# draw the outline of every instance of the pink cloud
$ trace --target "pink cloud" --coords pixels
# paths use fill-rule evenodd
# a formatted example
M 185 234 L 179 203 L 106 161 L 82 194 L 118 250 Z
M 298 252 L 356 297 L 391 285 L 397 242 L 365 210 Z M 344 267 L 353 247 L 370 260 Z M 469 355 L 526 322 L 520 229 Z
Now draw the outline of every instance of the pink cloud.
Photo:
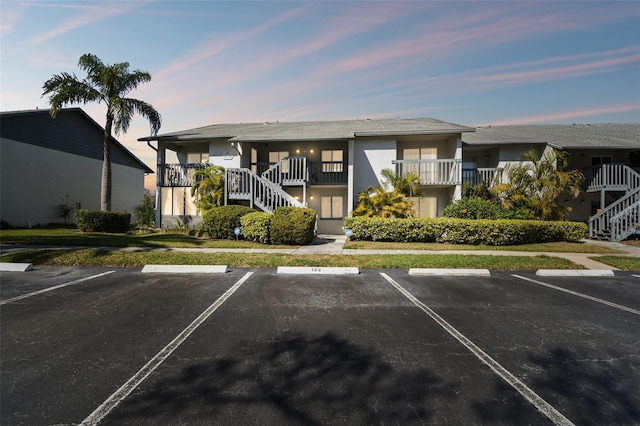
M 0 15 L 0 34 L 4 36 L 10 34 L 13 30 L 15 25 L 22 17 L 25 11 L 25 7 L 22 5 L 15 9 L 4 6 L 3 5 L 2 12 Z
M 98 6 L 58 5 L 42 5 L 45 7 L 66 7 L 75 8 L 81 11 L 81 13 L 60 23 L 54 29 L 35 36 L 31 39 L 31 43 L 38 44 L 48 41 L 74 30 L 109 18 L 127 13 L 146 4 L 148 2 L 137 1 L 133 2 L 112 2 Z M 39 5 L 35 3 L 32 5 Z
M 516 85 L 568 78 L 607 72 L 621 67 L 640 63 L 640 53 L 627 56 L 599 61 L 562 67 L 557 67 L 553 68 L 510 73 L 488 75 L 475 77 L 473 80 L 480 83 L 497 83 L 502 87 L 509 85 Z
M 156 73 L 156 77 L 163 78 L 189 68 L 195 64 L 212 57 L 245 41 L 255 37 L 282 23 L 292 19 L 307 10 L 308 6 L 304 6 L 289 11 L 258 26 L 245 31 L 235 33 L 220 41 L 216 40 L 208 41 L 196 47 L 189 52 L 175 60 L 168 66 Z
M 501 120 L 494 122 L 482 124 L 478 124 L 477 126 L 500 125 L 515 125 L 541 123 L 551 123 L 566 120 L 600 115 L 609 114 L 632 111 L 640 111 L 640 103 L 636 104 L 627 104 L 614 106 L 610 106 L 558 113 L 554 113 L 542 115 L 516 118 Z

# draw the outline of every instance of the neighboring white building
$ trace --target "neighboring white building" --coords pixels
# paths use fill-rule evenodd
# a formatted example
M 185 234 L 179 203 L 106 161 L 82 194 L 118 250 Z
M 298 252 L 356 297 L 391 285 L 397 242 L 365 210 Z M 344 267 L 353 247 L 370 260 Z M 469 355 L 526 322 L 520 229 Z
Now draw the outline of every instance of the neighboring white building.
M 355 207 L 358 193 L 380 182 L 382 168 L 389 168 L 401 175 L 407 172 L 418 172 L 423 196 L 413 201 L 420 217 L 440 216 L 445 207 L 460 196 L 463 182 L 488 182 L 498 168 L 511 161 L 517 161 L 525 151 L 536 148 L 541 152 L 550 148 L 566 150 L 572 155 L 572 168 L 585 168 L 585 193 L 577 200 L 568 200 L 574 207 L 573 220 L 587 221 L 591 215 L 601 214 L 617 200 L 624 199 L 632 217 L 624 223 L 640 222 L 640 176 L 634 168 L 640 167 L 640 124 L 602 125 L 577 125 L 502 126 L 477 129 L 428 118 L 402 119 L 220 124 L 138 139 L 158 142 L 157 169 L 158 197 L 157 226 L 172 226 L 176 218 L 189 216 L 197 222 L 198 213 L 190 193 L 193 171 L 210 163 L 226 168 L 226 202 L 243 203 L 269 212 L 282 205 L 305 205 L 318 212 L 318 233 L 341 234 L 343 221 Z
M 63 222 L 56 207 L 63 203 L 89 210 L 100 210 L 100 193 L 104 130 L 80 108 L 61 109 L 55 119 L 50 117 L 48 110 L 0 112 L 0 217 L 13 226 L 43 225 Z M 116 139 L 112 138 L 111 154 L 112 164 L 112 210 L 134 213 L 144 196 L 144 174 L 154 172 L 119 143 Z

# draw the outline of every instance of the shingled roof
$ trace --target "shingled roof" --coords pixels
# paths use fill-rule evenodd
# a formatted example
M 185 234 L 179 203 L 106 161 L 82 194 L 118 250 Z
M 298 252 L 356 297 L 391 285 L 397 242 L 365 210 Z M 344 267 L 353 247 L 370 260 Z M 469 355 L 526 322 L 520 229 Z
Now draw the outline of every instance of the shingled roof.
M 219 124 L 138 139 L 139 141 L 162 140 L 170 140 L 181 141 L 225 138 L 235 141 L 260 142 L 267 141 L 349 139 L 359 136 L 392 136 L 426 134 L 449 134 L 467 132 L 474 132 L 473 128 L 450 123 L 430 118 L 414 118 L 410 119 L 392 119 L 325 121 L 281 122 Z
M 560 124 L 538 125 L 519 125 L 478 127 L 474 133 L 467 133 L 463 135 L 463 142 L 468 146 L 544 143 L 562 149 L 593 149 L 600 148 L 623 149 L 640 149 L 640 123 L 632 123 L 630 124 L 578 124 L 564 125 Z

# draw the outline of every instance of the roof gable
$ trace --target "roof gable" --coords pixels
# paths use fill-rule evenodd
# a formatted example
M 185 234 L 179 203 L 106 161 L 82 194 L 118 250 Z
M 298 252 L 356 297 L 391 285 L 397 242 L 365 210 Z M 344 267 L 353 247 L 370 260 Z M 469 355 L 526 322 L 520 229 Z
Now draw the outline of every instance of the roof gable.
M 55 119 L 51 117 L 48 110 L 40 110 L 5 112 L 0 112 L 0 134 L 3 139 L 9 139 L 33 145 L 99 160 L 103 160 L 103 141 L 104 129 L 80 108 L 60 109 Z M 111 162 L 115 164 L 119 164 L 144 170 L 145 174 L 154 172 L 113 137 L 112 138 Z

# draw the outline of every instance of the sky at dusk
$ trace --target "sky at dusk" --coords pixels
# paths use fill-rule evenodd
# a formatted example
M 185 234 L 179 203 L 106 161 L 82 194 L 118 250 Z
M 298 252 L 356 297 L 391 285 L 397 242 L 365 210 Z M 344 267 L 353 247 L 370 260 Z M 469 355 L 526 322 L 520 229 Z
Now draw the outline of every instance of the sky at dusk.
M 164 117 L 160 134 L 218 123 L 402 117 L 430 117 L 467 126 L 510 124 L 640 122 L 640 1 L 540 1 L 534 2 L 446 1 L 255 1 L 18 1 L 0 1 L 0 110 L 48 109 L 48 98 L 42 96 L 42 84 L 56 73 L 67 72 L 86 77 L 77 65 L 80 55 L 91 52 L 106 63 L 129 62 L 131 68 L 149 72 L 153 79 L 129 95 L 151 103 Z M 137 138 L 150 135 L 147 121 L 136 115 L 126 135 L 115 136 L 150 167 L 155 168 L 155 153 Z M 103 127 L 106 108 L 101 104 L 78 104 Z

